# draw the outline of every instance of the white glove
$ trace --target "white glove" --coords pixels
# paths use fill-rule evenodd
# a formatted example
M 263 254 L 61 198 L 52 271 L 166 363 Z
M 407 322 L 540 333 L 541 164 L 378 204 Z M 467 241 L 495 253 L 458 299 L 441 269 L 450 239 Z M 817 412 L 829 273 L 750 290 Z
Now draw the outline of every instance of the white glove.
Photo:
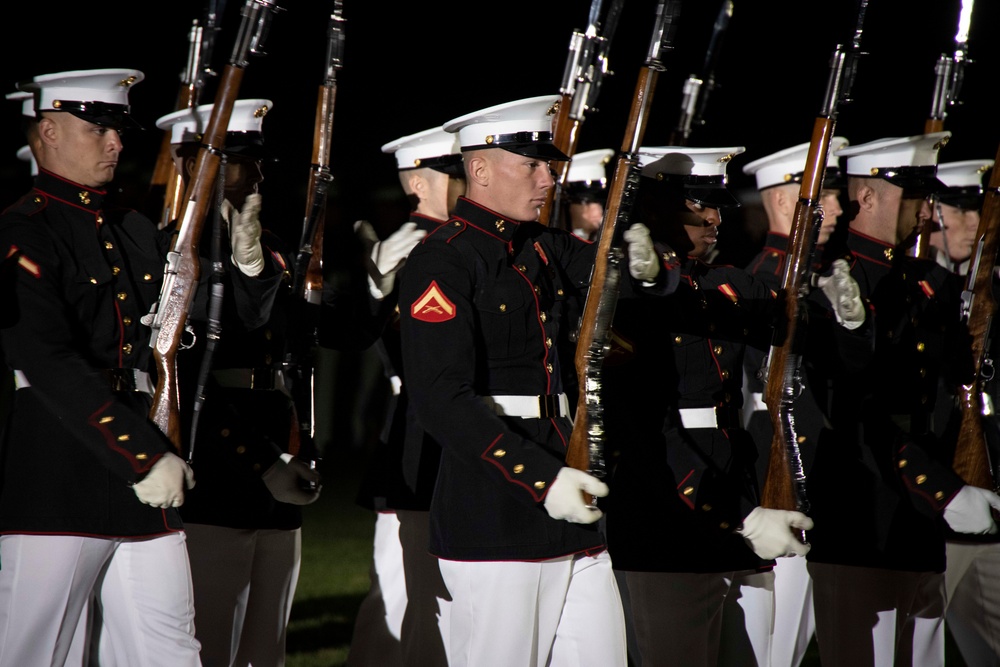
M 558 520 L 565 520 L 570 523 L 590 524 L 600 519 L 603 513 L 600 509 L 588 507 L 583 501 L 583 491 L 595 497 L 605 497 L 609 492 L 608 486 L 597 478 L 574 468 L 562 467 L 551 485 L 544 501 L 544 507 L 551 518 Z
M 230 224 L 230 242 L 232 249 L 232 260 L 245 275 L 253 277 L 261 273 L 264 267 L 263 250 L 260 243 L 262 229 L 260 221 L 261 202 L 262 198 L 259 193 L 251 193 L 246 198 L 243 208 Z
M 964 485 L 944 509 L 943 516 L 949 527 L 955 532 L 975 534 L 994 534 L 998 533 L 998 528 L 992 516 L 991 507 L 1000 511 L 1000 496 L 988 490 L 969 485 Z
M 317 471 L 311 468 L 304 462 L 295 458 L 290 454 L 284 453 L 262 476 L 263 481 L 273 497 L 280 502 L 298 505 L 309 505 L 319 498 L 321 477 Z M 313 490 L 306 489 L 307 485 L 313 485 Z
M 865 309 L 860 296 L 860 291 L 856 282 L 850 274 L 849 267 L 845 259 L 838 259 L 833 262 L 831 275 L 818 277 L 817 284 L 823 291 L 832 305 L 838 323 L 850 330 L 855 329 L 863 324 L 865 319 Z
M 793 532 L 812 529 L 814 524 L 811 518 L 800 512 L 755 507 L 744 520 L 742 528 L 736 532 L 742 535 L 756 555 L 763 559 L 772 559 L 780 557 L 796 555 L 805 556 L 811 547 L 801 542 Z
M 627 244 L 630 275 L 637 280 L 653 283 L 660 271 L 660 262 L 654 247 L 648 228 L 640 222 L 630 226 L 624 233 L 623 237 Z
M 160 508 L 178 507 L 183 504 L 185 489 L 191 489 L 195 486 L 194 471 L 182 458 L 168 451 L 157 461 L 143 480 L 133 485 L 133 491 L 142 503 Z
M 385 298 L 392 290 L 396 273 L 401 269 L 406 258 L 415 245 L 426 236 L 426 231 L 418 229 L 416 223 L 407 222 L 383 241 L 379 241 L 372 227 L 367 221 L 360 220 L 355 223 L 355 229 L 364 244 L 369 257 L 368 268 L 369 289 L 373 297 L 380 300 Z

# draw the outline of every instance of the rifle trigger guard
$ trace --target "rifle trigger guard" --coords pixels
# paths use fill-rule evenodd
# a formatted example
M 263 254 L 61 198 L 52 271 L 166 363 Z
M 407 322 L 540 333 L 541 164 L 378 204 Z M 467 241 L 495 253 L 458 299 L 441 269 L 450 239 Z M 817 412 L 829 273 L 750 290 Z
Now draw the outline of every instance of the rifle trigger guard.
M 184 350 L 189 349 L 194 346 L 197 340 L 194 330 L 190 323 L 185 323 L 184 331 L 178 344 L 178 350 Z
M 995 375 L 995 368 L 993 360 L 991 357 L 985 357 L 983 360 L 981 365 L 980 374 L 984 382 L 988 382 L 994 379 Z
M 814 207 L 813 214 L 813 226 L 817 229 L 821 226 L 823 222 L 825 217 L 825 213 L 822 204 L 818 204 Z

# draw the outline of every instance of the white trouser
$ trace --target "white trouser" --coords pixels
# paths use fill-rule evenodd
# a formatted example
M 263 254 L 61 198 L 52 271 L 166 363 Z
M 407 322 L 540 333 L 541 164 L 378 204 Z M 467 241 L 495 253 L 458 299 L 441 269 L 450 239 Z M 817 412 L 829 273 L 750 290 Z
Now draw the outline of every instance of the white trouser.
M 1000 543 L 978 544 L 950 542 L 946 544 L 947 552 L 947 566 L 945 576 L 947 596 L 946 621 L 966 663 L 972 667 L 1000 664 L 1000 584 Z
M 523 667 L 623 667 L 627 664 L 624 615 L 608 552 L 594 556 L 565 557 L 537 562 L 511 561 L 439 561 L 440 571 L 451 595 L 448 657 L 452 667 L 479 667 L 487 665 L 515 665 Z
M 406 610 L 402 624 L 401 645 L 404 665 L 416 667 L 447 667 L 446 647 L 450 608 L 450 600 L 440 572 L 438 559 L 429 553 L 429 511 L 397 510 L 396 514 L 399 520 L 399 539 L 402 546 L 406 595 Z
M 406 586 L 403 565 L 403 552 L 399 534 L 399 520 L 394 512 L 378 512 L 376 516 L 369 590 L 356 615 L 347 663 L 351 667 L 375 667 L 399 665 L 402 660 L 400 640 L 403 620 L 407 605 Z
M 801 556 L 777 558 L 774 570 L 775 610 L 774 631 L 771 642 L 771 667 L 798 667 L 803 659 L 815 630 L 812 583 L 808 573 L 806 558 Z
M 898 667 L 939 667 L 944 665 L 944 575 L 930 572 L 911 572 L 810 562 L 807 567 L 813 583 L 817 641 L 823 665 L 894 665 Z
M 107 629 L 106 643 L 102 643 L 102 664 L 136 667 L 200 667 L 199 644 L 195 638 L 193 594 L 184 534 L 178 532 L 154 538 L 133 539 L 38 535 L 0 535 L 0 667 L 47 667 L 64 665 L 89 603 L 96 592 L 104 625 Z
M 631 615 L 639 651 L 639 663 L 645 667 L 664 665 L 683 665 L 687 667 L 726 665 L 767 665 L 770 635 L 772 631 L 774 597 L 773 572 L 738 571 L 719 573 L 675 573 L 626 571 L 626 578 L 631 604 Z
M 201 654 L 206 667 L 217 665 L 264 665 L 279 667 L 285 665 L 286 631 L 301 565 L 301 530 L 239 529 L 186 522 L 187 544 L 190 557 L 197 625 L 196 636 L 202 645 Z

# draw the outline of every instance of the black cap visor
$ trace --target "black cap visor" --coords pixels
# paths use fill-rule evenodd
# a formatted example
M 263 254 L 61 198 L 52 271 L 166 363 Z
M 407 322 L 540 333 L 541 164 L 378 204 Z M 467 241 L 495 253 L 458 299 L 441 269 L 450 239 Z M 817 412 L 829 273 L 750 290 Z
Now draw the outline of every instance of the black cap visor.
M 741 202 L 723 185 L 713 187 L 693 186 L 686 186 L 684 189 L 685 198 L 696 202 L 704 206 L 711 208 L 741 207 Z
M 143 129 L 142 125 L 132 118 L 129 112 L 129 106 L 96 101 L 77 101 L 59 100 L 59 107 L 51 110 L 68 112 L 77 117 L 100 126 L 114 129 L 119 131 L 129 129 Z
M 665 188 L 673 188 L 682 193 L 684 198 L 711 208 L 740 207 L 740 202 L 727 188 L 725 175 L 685 175 L 659 173 L 655 177 L 643 176 L 642 185 L 655 184 Z
M 936 194 L 936 198 L 943 204 L 955 207 L 964 210 L 981 210 L 984 202 L 984 195 L 982 189 L 975 186 L 968 187 L 950 187 Z
M 465 177 L 463 158 L 461 154 L 449 154 L 428 158 L 421 158 L 415 166 L 400 170 L 405 171 L 422 168 L 429 168 L 442 173 L 455 177 Z
M 246 132 L 226 132 L 225 141 L 222 151 L 228 155 L 249 159 L 268 161 L 278 161 L 276 157 L 268 150 L 263 141 L 262 133 L 253 131 Z
M 501 148 L 522 156 L 546 160 L 569 161 L 570 157 L 558 149 L 552 142 L 552 133 L 543 131 L 537 132 L 526 132 L 490 135 L 484 144 L 472 146 L 462 146 L 462 150 L 478 150 L 490 148 Z
M 564 189 L 565 198 L 572 203 L 585 203 L 592 202 L 605 203 L 608 195 L 608 188 L 599 181 L 578 181 L 568 183 Z
M 946 188 L 945 184 L 936 177 L 936 165 L 927 166 L 901 167 L 879 169 L 875 176 L 883 179 L 903 189 L 905 198 L 916 198 L 925 197 L 940 192 Z

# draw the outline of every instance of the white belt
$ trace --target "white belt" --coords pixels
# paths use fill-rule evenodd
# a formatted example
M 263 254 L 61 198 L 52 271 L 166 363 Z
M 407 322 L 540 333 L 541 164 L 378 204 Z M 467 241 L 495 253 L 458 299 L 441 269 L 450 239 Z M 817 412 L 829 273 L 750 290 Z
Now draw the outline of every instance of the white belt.
M 742 426 L 742 411 L 738 411 L 738 424 L 726 424 L 720 426 L 716 408 L 711 407 L 707 408 L 697 408 L 679 409 L 681 423 L 685 429 L 708 428 L 733 428 Z
M 115 391 L 135 391 L 155 395 L 155 386 L 147 372 L 136 369 L 111 369 L 102 373 Z M 23 389 L 32 386 L 22 370 L 14 370 L 15 385 L 16 389 Z
M 752 411 L 768 411 L 768 407 L 763 398 L 763 394 L 758 392 L 750 392 L 750 407 Z
M 569 417 L 569 402 L 565 393 L 557 395 L 507 395 L 483 396 L 484 401 L 495 410 L 498 415 L 502 415 L 527 418 Z

